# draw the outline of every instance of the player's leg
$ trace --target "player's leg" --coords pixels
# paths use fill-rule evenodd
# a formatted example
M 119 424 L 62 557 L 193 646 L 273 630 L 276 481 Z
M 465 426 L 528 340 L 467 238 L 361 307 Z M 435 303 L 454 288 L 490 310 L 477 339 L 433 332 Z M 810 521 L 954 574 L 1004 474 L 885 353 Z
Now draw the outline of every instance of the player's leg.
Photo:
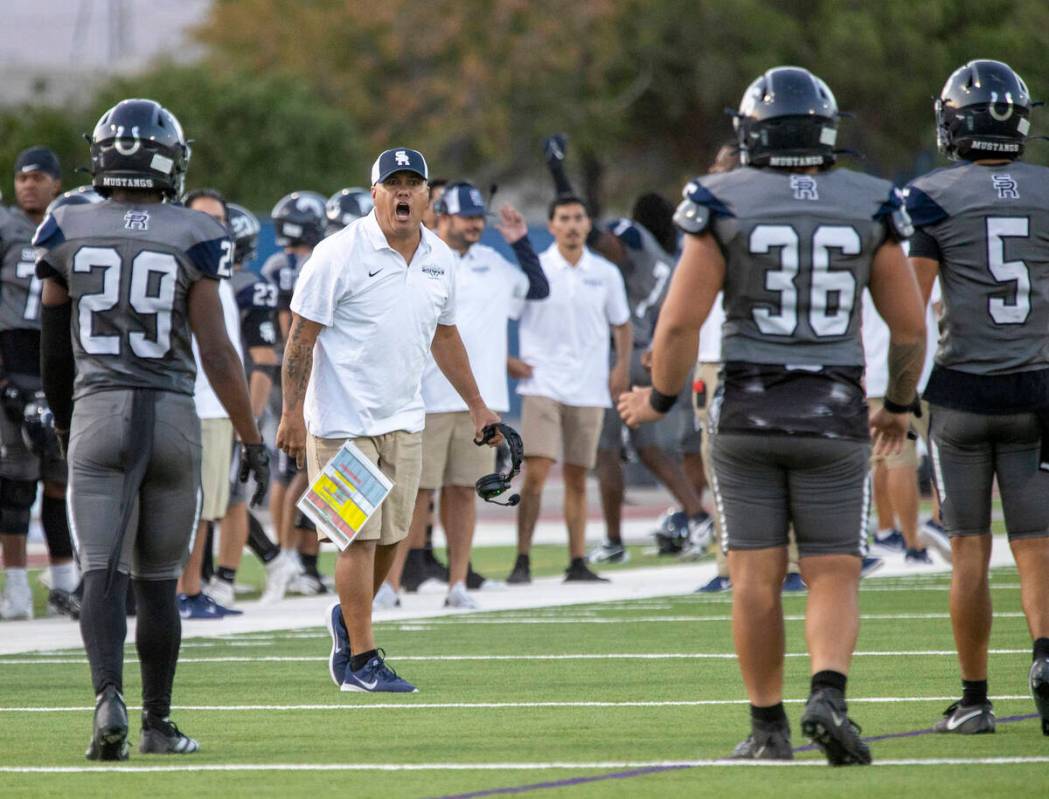
M 427 488 L 420 488 L 413 506 L 413 512 L 407 538 L 398 545 L 387 579 L 394 591 L 400 591 L 402 584 L 402 577 L 409 559 L 421 561 L 426 532 L 430 517 L 434 491 Z M 410 585 L 405 585 L 405 590 L 414 591 L 418 589 L 419 584 L 413 580 Z M 422 564 L 418 562 L 416 571 L 421 573 Z
M 733 587 L 732 627 L 738 662 L 750 704 L 751 733 L 733 752 L 735 758 L 792 759 L 789 726 L 782 702 L 784 639 L 780 589 L 786 569 L 787 499 L 785 473 L 772 459 L 767 439 L 755 436 L 716 434 L 712 443 L 713 467 L 710 477 L 725 543 L 728 549 L 728 565 Z
M 27 538 L 29 530 L 31 510 L 35 500 L 37 489 L 37 481 L 3 476 L 0 480 L 0 538 L 3 548 L 5 581 L 4 590 L 0 597 L 0 620 L 27 620 L 33 617 L 32 594 L 28 578 Z
M 806 613 L 806 638 L 810 655 L 811 689 L 802 720 L 802 731 L 820 747 L 832 765 L 869 764 L 870 750 L 859 736 L 859 730 L 847 716 L 846 691 L 847 677 L 859 630 L 858 592 L 862 561 L 865 554 L 870 497 L 869 463 L 871 447 L 866 442 L 813 439 L 790 443 L 790 452 L 783 452 L 789 471 L 790 510 L 799 550 L 799 570 L 809 589 Z
M 1042 427 L 1035 413 L 996 417 L 995 467 L 1010 543 L 1020 580 L 1022 605 L 1033 644 L 1033 662 L 1028 675 L 1028 680 L 1041 720 L 1043 734 L 1049 735 L 1049 500 L 1049 473 L 1038 468 L 1046 443 L 1040 439 L 1049 432 Z
M 988 573 L 992 544 L 990 532 L 992 491 L 994 478 L 994 445 L 991 438 L 991 417 L 938 407 L 931 410 L 930 446 L 937 489 L 941 500 L 944 525 L 951 542 L 953 564 L 950 593 L 950 614 L 961 674 L 963 698 L 950 706 L 936 726 L 937 731 L 966 734 L 992 732 L 995 728 L 993 709 L 987 697 L 987 652 L 992 623 L 992 607 Z
M 563 455 L 564 513 L 568 536 L 570 562 L 565 574 L 565 581 L 599 582 L 606 581 L 588 568 L 585 557 L 585 542 L 587 515 L 586 476 L 594 466 L 605 408 L 596 407 L 562 406 L 560 410 L 564 451 Z

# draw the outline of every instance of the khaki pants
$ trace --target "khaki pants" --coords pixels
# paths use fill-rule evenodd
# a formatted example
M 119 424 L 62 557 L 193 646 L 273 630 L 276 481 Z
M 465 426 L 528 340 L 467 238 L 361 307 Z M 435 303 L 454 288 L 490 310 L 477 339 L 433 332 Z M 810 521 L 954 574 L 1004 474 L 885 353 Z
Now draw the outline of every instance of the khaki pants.
M 479 478 L 495 471 L 495 448 L 475 445 L 474 440 L 475 429 L 468 411 L 426 414 L 425 428 L 422 434 L 422 468 L 419 486 L 423 489 L 434 490 L 446 485 L 473 487 Z
M 525 457 L 544 457 L 556 461 L 560 459 L 563 463 L 592 469 L 595 463 L 598 443 L 606 408 L 586 406 L 570 406 L 547 397 L 527 395 L 523 397 L 521 437 L 523 441 Z
M 394 431 L 378 436 L 351 439 L 357 448 L 393 482 L 393 488 L 383 503 L 359 532 L 356 540 L 377 542 L 382 545 L 396 544 L 407 536 L 419 483 L 422 449 L 422 433 L 411 433 L 404 431 Z M 308 475 L 311 485 L 323 468 L 342 446 L 347 439 L 329 439 L 308 435 L 306 451 Z M 318 538 L 325 540 L 326 536 L 318 529 Z

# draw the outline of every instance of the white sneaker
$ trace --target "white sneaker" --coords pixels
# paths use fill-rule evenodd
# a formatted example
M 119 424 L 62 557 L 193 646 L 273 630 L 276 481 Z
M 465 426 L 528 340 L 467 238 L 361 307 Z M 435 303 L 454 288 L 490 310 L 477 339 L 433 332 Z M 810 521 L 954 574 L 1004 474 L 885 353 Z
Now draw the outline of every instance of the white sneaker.
M 235 604 L 235 590 L 234 586 L 227 582 L 216 577 L 212 577 L 208 584 L 204 589 L 204 593 L 208 595 L 216 604 L 228 609 L 232 609 Z
M 714 538 L 715 528 L 713 518 L 705 513 L 700 516 L 692 517 L 687 520 L 689 535 L 678 555 L 678 560 L 693 561 L 702 558 L 706 553 Z
M 300 574 L 301 570 L 294 558 L 282 552 L 266 565 L 267 578 L 265 588 L 260 598 L 260 604 L 270 604 L 282 600 L 287 592 L 290 583 Z
M 373 610 L 390 609 L 400 607 L 401 604 L 399 595 L 388 581 L 384 581 L 380 587 L 373 600 Z
M 453 608 L 467 610 L 479 609 L 480 606 L 468 593 L 464 582 L 460 581 L 451 587 L 446 597 L 444 606 Z
M 33 603 L 32 592 L 27 581 L 16 581 L 8 574 L 6 587 L 0 598 L 0 620 L 33 620 Z
M 327 589 L 319 577 L 305 573 L 301 573 L 292 579 L 288 586 L 288 592 L 306 596 L 313 596 L 327 593 Z

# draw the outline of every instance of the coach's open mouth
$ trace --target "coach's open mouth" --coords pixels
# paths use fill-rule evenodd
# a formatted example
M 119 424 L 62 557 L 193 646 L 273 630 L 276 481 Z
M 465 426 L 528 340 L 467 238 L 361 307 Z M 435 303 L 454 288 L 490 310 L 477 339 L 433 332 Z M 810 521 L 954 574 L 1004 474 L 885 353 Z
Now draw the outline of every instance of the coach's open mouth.
M 411 210 L 409 202 L 398 202 L 395 207 L 395 218 L 399 221 L 409 221 L 411 214 Z

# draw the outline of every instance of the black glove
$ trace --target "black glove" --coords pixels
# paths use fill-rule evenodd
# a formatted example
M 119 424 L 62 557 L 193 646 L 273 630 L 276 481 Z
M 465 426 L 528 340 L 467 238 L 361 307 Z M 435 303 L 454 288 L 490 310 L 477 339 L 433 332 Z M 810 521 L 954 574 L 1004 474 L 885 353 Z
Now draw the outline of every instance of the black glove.
M 554 134 L 543 139 L 543 146 L 544 158 L 547 164 L 551 164 L 564 161 L 567 147 L 567 137 L 563 134 Z
M 17 425 L 21 425 L 24 418 L 24 411 L 28 400 L 24 392 L 18 387 L 12 383 L 8 383 L 2 390 L 0 394 L 0 404 L 2 404 L 3 410 L 11 421 Z
M 240 482 L 246 482 L 250 473 L 256 481 L 256 488 L 250 502 L 250 507 L 256 507 L 260 505 L 268 489 L 270 473 L 270 460 L 268 450 L 264 443 L 258 444 L 246 444 L 242 446 L 239 476 Z

